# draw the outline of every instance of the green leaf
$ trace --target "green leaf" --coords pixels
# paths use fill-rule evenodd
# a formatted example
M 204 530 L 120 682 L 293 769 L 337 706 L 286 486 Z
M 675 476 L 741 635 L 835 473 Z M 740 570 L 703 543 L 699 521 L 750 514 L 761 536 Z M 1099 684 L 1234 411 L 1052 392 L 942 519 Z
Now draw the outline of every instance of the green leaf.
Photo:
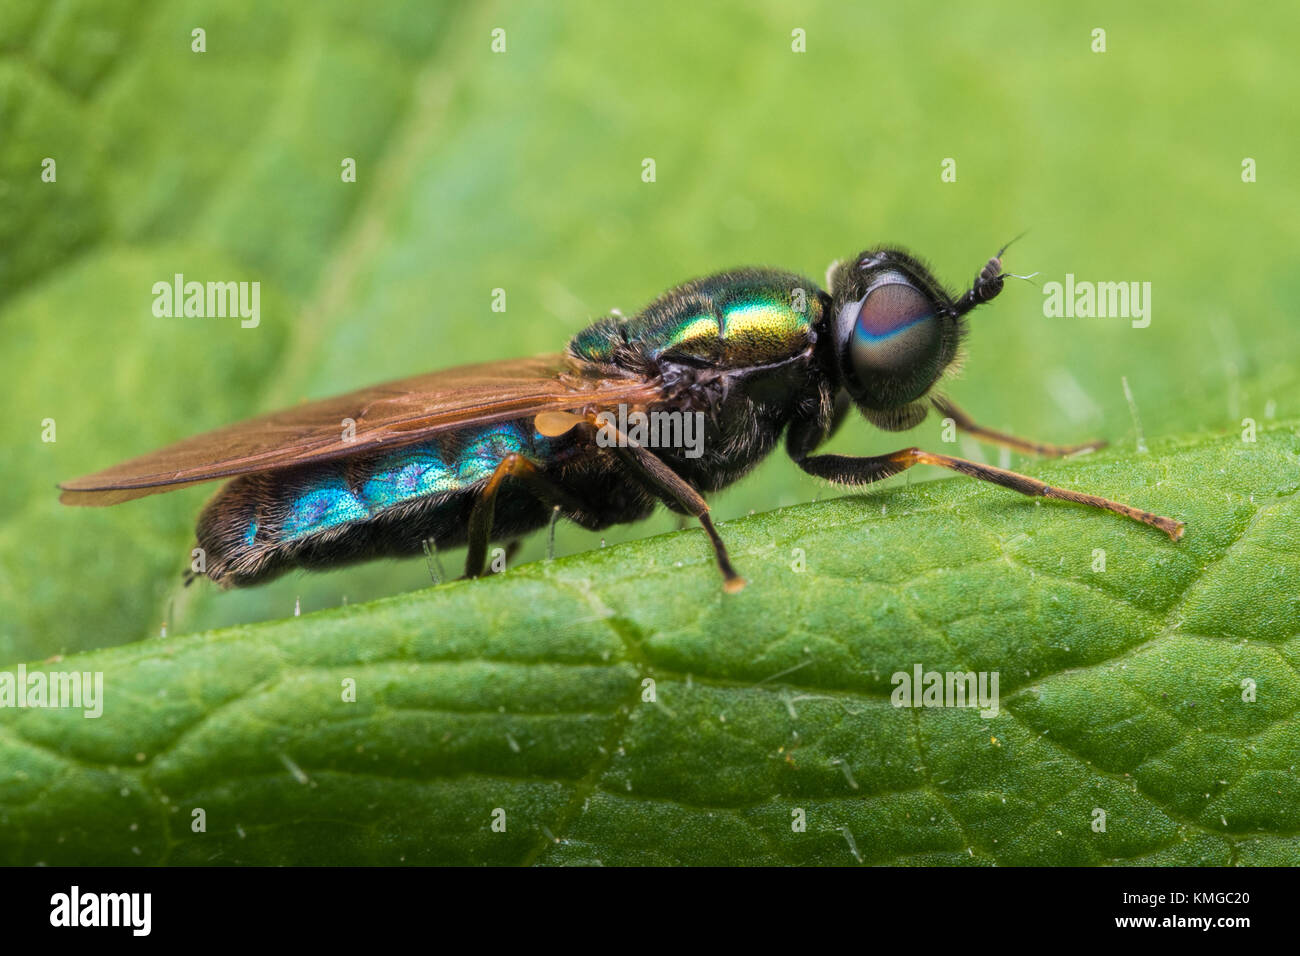
M 630 313 L 682 279 L 742 264 L 769 264 L 818 276 L 827 262 L 884 240 L 915 248 L 955 287 L 1009 236 L 1032 229 L 1006 256 L 1014 272 L 1153 283 L 1153 322 L 1046 318 L 1036 289 L 1018 282 L 974 319 L 963 376 L 948 391 L 984 424 L 1057 442 L 1154 436 L 1224 430 L 1300 415 L 1297 241 L 1296 125 L 1286 123 L 1300 66 L 1279 36 L 1294 35 L 1300 7 L 1177 11 L 1178 42 L 1166 42 L 1171 11 L 1130 4 L 1106 13 L 1112 51 L 1094 56 L 1077 13 L 1049 6 L 806 5 L 795 24 L 780 3 L 652 5 L 329 2 L 274 8 L 249 0 L 168 3 L 8 0 L 0 6 L 0 362 L 8 406 L 0 421 L 0 661 L 126 645 L 167 625 L 172 637 L 69 660 L 106 671 L 110 710 L 100 721 L 49 711 L 0 711 L 0 844 L 14 861 L 701 858 L 855 861 L 843 825 L 863 858 L 1295 862 L 1294 559 L 1288 429 L 1249 445 L 1196 440 L 1149 456 L 1013 466 L 1187 517 L 1190 536 L 1177 547 L 1114 518 L 966 484 L 892 490 L 730 522 L 723 527 L 752 586 L 724 602 L 699 531 L 594 552 L 603 537 L 561 526 L 560 550 L 582 556 L 358 609 L 357 602 L 427 585 L 423 561 L 379 562 L 232 594 L 178 586 L 206 487 L 101 510 L 60 507 L 54 484 L 247 415 L 446 365 L 551 351 L 611 305 Z M 897 662 L 1003 669 L 1004 714 L 894 711 L 884 701 Z M 150 288 L 175 275 L 262 282 L 261 326 L 152 317 Z M 720 519 L 825 496 L 827 489 L 777 457 L 712 503 Z M 934 418 L 902 437 L 848 423 L 830 450 L 857 455 L 940 441 Z M 348 603 L 349 610 L 189 637 L 176 635 Z M 663 516 L 605 533 L 612 544 L 672 526 Z M 794 800 L 809 812 L 809 830 L 794 841 L 787 816 Z M 1238 673 L 1257 677 L 1259 701 L 1241 710 Z M 342 714 L 339 681 L 350 674 L 363 692 Z M 1111 825 L 1094 835 L 1089 813 L 1104 797 Z M 202 839 L 189 830 L 199 800 L 212 816 Z M 490 833 L 485 813 L 507 807 L 507 833 Z M 509 31 L 509 54 L 490 53 L 493 27 Z M 645 675 L 657 678 L 658 705 L 640 703 Z M 807 30 L 808 54 L 790 52 L 792 27 Z M 1259 161 L 1258 182 L 1240 181 L 1243 156 Z M 357 159 L 357 183 L 339 180 L 343 156 Z M 938 163 L 952 156 L 960 178 L 942 184 Z M 640 181 L 644 157 L 657 159 L 657 182 Z M 207 53 L 191 52 L 194 27 L 207 30 Z M 490 310 L 496 287 L 508 289 L 508 312 Z M 58 160 L 57 183 L 40 178 L 44 158 Z M 546 844 L 538 820 L 571 843 Z
M 694 529 L 378 601 L 260 625 L 159 639 L 39 664 L 32 669 L 104 672 L 103 716 L 53 709 L 0 709 L 0 863 L 613 863 L 1300 864 L 1300 599 L 1293 584 L 1300 569 L 1300 422 L 1258 433 L 1161 444 L 1145 455 L 1110 453 L 1032 467 L 1045 481 L 1108 495 L 1187 521 L 1182 543 L 1113 516 L 1061 502 L 1032 500 L 964 478 L 884 489 L 730 521 L 720 528 L 750 585 L 738 595 L 724 595 L 702 532 Z M 893 674 L 924 670 L 998 672 L 999 713 L 987 719 L 971 708 L 893 707 Z
M 820 278 L 828 262 L 881 242 L 899 242 L 926 258 L 951 287 L 968 281 L 1005 239 L 1030 230 L 1006 255 L 1008 269 L 1050 280 L 1151 281 L 1155 304 L 1148 329 L 1122 319 L 1048 319 L 1035 286 L 1017 281 L 973 318 L 962 377 L 947 390 L 984 425 L 1063 444 L 1133 434 L 1120 376 L 1126 375 L 1148 437 L 1300 416 L 1299 186 L 1286 165 L 1298 151 L 1292 92 L 1300 87 L 1300 62 L 1279 39 L 1300 30 L 1300 5 L 1284 2 L 1196 10 L 1122 3 L 1105 13 L 1111 52 L 1089 51 L 1091 23 L 1064 5 L 801 4 L 796 17 L 776 0 L 676 4 L 670 17 L 651 4 L 354 2 L 7 0 L 0 5 L 0 370 L 8 405 L 0 420 L 0 661 L 118 645 L 152 635 L 270 619 L 419 588 L 427 579 L 420 559 L 284 580 L 221 599 L 179 585 L 208 486 L 96 511 L 59 506 L 54 485 L 200 432 L 312 398 L 463 363 L 550 352 L 611 306 L 630 314 L 681 280 L 741 265 L 772 265 Z M 153 317 L 150 287 L 180 272 L 194 279 L 261 281 L 261 325 Z M 778 455 L 711 503 L 722 519 L 814 499 L 826 490 Z M 830 450 L 862 455 L 939 441 L 936 417 L 904 436 L 877 433 L 854 416 Z M 561 526 L 559 551 L 578 552 L 673 527 L 665 515 L 597 535 Z M 509 53 L 490 52 L 494 27 L 508 30 Z M 1258 182 L 1240 181 L 1243 156 L 1259 161 Z M 958 159 L 958 182 L 940 181 L 942 158 Z M 340 181 L 341 158 L 357 159 L 357 182 Z M 792 28 L 806 30 L 808 53 L 791 52 Z M 57 183 L 41 181 L 43 158 L 57 159 Z M 644 157 L 657 159 L 657 182 L 641 182 Z M 491 311 L 494 288 L 508 291 L 508 311 Z M 206 53 L 191 52 L 194 28 L 206 29 Z M 57 421 L 57 443 L 41 441 L 44 419 Z

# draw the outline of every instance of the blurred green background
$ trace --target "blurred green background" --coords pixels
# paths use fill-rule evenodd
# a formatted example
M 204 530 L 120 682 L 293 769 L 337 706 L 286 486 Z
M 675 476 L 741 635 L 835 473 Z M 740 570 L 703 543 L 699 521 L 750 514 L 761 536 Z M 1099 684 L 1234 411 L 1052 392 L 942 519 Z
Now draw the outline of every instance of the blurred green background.
M 1252 4 L 1248 15 L 1210 4 L 856 3 L 317 3 L 278 7 L 248 2 L 128 3 L 7 1 L 0 10 L 0 375 L 7 398 L 0 504 L 0 660 L 10 662 L 181 631 L 287 615 L 429 585 L 424 561 L 381 562 L 223 595 L 207 582 L 181 590 L 196 515 L 214 485 L 101 510 L 59 506 L 54 483 L 258 412 L 448 365 L 557 350 L 587 321 L 614 306 L 629 314 L 679 280 L 742 264 L 770 264 L 821 278 L 828 262 L 884 240 L 917 250 L 956 291 L 1005 240 L 1028 228 L 1005 264 L 1038 280 L 1151 281 L 1153 322 L 1142 330 L 1121 319 L 1045 319 L 1039 289 L 1017 282 L 974 318 L 966 371 L 949 393 L 987 425 L 1063 443 L 1103 436 L 1132 447 L 1136 433 L 1120 382 L 1127 376 L 1148 438 L 1297 415 L 1300 199 L 1294 114 L 1300 10 L 1294 3 Z M 244 331 L 236 320 L 154 318 L 151 286 L 179 271 L 193 279 L 261 281 L 261 327 Z M 777 457 L 714 501 L 720 518 L 840 493 Z M 908 435 L 883 435 L 855 417 L 834 441 L 836 450 L 862 454 L 939 441 L 935 418 Z M 604 536 L 609 543 L 675 527 L 663 516 Z M 561 552 L 600 546 L 600 536 L 561 526 Z M 356 158 L 358 182 L 340 181 L 342 158 Z M 57 183 L 40 181 L 43 158 L 57 160 Z M 492 29 L 506 30 L 506 53 L 490 52 Z M 495 287 L 507 289 L 507 312 L 490 311 Z M 1242 183 L 1243 158 L 1256 160 L 1258 182 Z M 940 181 L 944 158 L 956 159 L 957 182 Z M 643 158 L 656 159 L 657 182 L 641 181 Z M 206 53 L 191 52 L 193 28 L 206 30 Z M 791 52 L 794 29 L 806 30 L 806 53 Z M 56 420 L 57 442 L 41 442 L 45 418 Z M 1106 53 L 1091 52 L 1096 27 L 1106 29 Z M 540 536 L 519 559 L 543 554 Z

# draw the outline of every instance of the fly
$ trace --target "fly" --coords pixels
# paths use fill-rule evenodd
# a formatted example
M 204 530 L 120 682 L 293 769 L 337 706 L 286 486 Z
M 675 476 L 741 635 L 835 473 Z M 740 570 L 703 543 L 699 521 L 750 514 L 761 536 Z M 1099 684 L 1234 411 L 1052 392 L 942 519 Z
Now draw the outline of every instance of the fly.
M 902 250 L 882 246 L 831 267 L 827 292 L 800 275 L 769 269 L 739 269 L 688 282 L 666 293 L 631 319 L 611 314 L 580 331 L 559 355 L 454 368 L 296 407 L 204 434 L 61 486 L 66 505 L 108 505 L 209 480 L 230 479 L 201 512 L 196 531 L 205 574 L 224 588 L 257 585 L 295 568 L 324 569 L 359 561 L 467 545 L 465 576 L 482 575 L 490 542 L 514 543 L 558 514 L 592 531 L 646 518 L 659 503 L 701 522 L 729 592 L 744 586 L 709 515 L 705 495 L 735 482 L 772 451 L 783 435 L 787 454 L 807 473 L 840 485 L 868 485 L 918 464 L 938 465 L 1028 495 L 1059 499 L 1110 511 L 1181 539 L 1184 523 L 1092 494 L 1058 488 L 1021 474 L 913 447 L 872 457 L 814 454 L 854 407 L 872 424 L 887 431 L 906 431 L 934 409 L 976 438 L 1032 454 L 1060 456 L 1102 447 L 1102 441 L 1069 448 L 1029 441 L 981 427 L 935 388 L 954 366 L 971 310 L 995 298 L 1004 286 L 1000 252 L 981 269 L 970 289 L 954 299 L 922 263 Z M 698 442 L 674 441 L 674 421 L 698 424 Z

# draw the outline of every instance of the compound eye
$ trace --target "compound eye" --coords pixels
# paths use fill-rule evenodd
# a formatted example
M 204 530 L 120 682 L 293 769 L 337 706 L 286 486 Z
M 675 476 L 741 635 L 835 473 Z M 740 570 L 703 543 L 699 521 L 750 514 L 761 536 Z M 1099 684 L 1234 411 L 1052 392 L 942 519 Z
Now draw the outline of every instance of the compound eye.
M 871 290 L 860 303 L 848 337 L 848 357 L 854 374 L 863 384 L 881 375 L 895 378 L 920 372 L 937 361 L 941 343 L 941 331 L 934 304 L 929 298 L 908 283 L 888 282 Z

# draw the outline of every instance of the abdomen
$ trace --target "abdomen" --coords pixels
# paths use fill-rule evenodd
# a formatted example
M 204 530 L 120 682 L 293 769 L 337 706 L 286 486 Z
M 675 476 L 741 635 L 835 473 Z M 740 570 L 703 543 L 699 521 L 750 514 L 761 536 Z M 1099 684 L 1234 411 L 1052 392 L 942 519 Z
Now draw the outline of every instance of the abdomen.
M 202 512 L 196 532 L 209 577 L 226 587 L 259 584 L 295 567 L 320 569 L 373 558 L 418 555 L 427 539 L 442 548 L 464 544 L 470 511 L 481 488 L 501 460 L 515 452 L 543 463 L 556 457 L 551 443 L 534 432 L 531 421 L 503 423 L 446 433 L 433 440 L 374 455 L 240 477 L 226 485 Z M 496 503 L 493 537 L 505 541 L 541 527 L 548 520 L 549 508 L 507 481 Z

